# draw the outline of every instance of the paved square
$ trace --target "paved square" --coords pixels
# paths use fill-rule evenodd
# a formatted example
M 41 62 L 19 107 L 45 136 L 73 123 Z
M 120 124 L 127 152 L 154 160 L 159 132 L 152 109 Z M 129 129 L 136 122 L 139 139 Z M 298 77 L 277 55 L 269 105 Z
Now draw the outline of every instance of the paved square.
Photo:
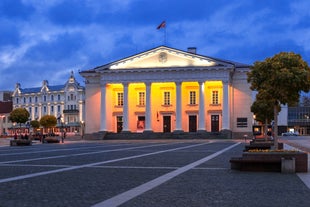
M 150 140 L 146 141 L 108 141 L 76 142 L 61 144 L 40 144 L 24 147 L 0 147 L 0 207 L 13 206 L 72 206 L 76 207 L 105 206 L 155 207 L 187 206 L 305 206 L 310 206 L 310 190 L 296 174 L 242 172 L 230 170 L 229 157 L 241 155 L 244 144 L 236 141 L 214 140 Z

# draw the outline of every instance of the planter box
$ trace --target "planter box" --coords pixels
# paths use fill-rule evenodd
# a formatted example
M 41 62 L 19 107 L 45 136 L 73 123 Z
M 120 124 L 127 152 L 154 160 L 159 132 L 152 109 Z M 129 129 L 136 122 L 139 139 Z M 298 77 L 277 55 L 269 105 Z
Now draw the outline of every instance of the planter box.
M 28 146 L 32 145 L 32 141 L 31 140 L 27 140 L 18 139 L 14 140 L 10 140 L 10 146 Z
M 247 151 L 255 149 L 262 149 L 260 150 L 272 149 L 274 147 L 274 143 L 272 142 L 268 142 L 270 141 L 265 142 L 259 141 L 261 142 L 251 141 L 249 145 L 245 145 L 245 147 L 244 151 Z M 283 149 L 283 143 L 278 143 L 278 149 Z
M 231 158 L 230 162 L 231 164 L 231 169 L 234 169 L 244 171 L 268 171 L 281 172 L 285 169 L 288 168 L 282 165 L 290 165 L 285 160 L 294 160 L 295 164 L 294 171 L 297 172 L 308 172 L 308 157 L 307 153 L 301 152 L 244 152 L 242 157 L 235 158 Z
M 58 137 L 46 137 L 44 140 L 44 142 L 49 143 L 59 143 L 60 141 Z

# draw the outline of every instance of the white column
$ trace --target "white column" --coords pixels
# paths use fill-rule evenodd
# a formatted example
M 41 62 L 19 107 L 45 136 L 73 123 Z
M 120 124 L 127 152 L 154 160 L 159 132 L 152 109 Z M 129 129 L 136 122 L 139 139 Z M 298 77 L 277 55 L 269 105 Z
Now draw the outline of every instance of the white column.
M 3 135 L 3 120 L 5 116 L 4 115 L 0 115 L 0 135 Z
M 123 96 L 124 100 L 123 107 L 123 131 L 121 132 L 127 132 L 131 131 L 129 129 L 129 125 L 128 108 L 129 101 L 128 96 L 128 85 L 130 84 L 126 83 L 123 83 Z
M 203 131 L 207 130 L 205 128 L 205 99 L 204 86 L 204 82 L 199 82 L 199 115 L 198 113 L 199 118 L 198 127 L 198 131 Z
M 152 115 L 151 110 L 152 112 L 151 101 L 151 90 L 152 92 L 151 87 L 152 83 L 151 82 L 147 82 L 146 84 L 145 82 L 146 90 L 146 95 L 145 116 L 146 116 L 145 119 L 145 127 L 144 131 L 146 132 L 147 131 L 153 131 L 152 128 Z
M 177 132 L 183 131 L 182 128 L 182 82 L 176 82 L 176 129 L 173 131 L 179 131 Z
M 39 120 L 42 116 L 42 107 L 41 103 L 38 107 L 38 114 Z
M 100 110 L 100 131 L 107 131 L 106 124 L 106 84 L 102 84 L 101 87 L 101 93 Z
M 83 105 L 81 100 L 79 103 L 79 121 L 84 121 L 83 118 L 83 112 L 82 114 L 83 110 Z
M 230 129 L 230 118 L 229 101 L 229 86 L 228 82 L 223 82 L 223 107 L 222 112 L 222 130 L 225 129 L 231 130 Z

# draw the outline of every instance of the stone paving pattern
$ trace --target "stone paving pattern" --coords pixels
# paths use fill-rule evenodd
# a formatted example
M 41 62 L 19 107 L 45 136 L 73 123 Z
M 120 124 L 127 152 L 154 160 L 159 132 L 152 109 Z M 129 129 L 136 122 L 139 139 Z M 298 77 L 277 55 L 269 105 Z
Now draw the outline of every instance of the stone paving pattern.
M 214 143 L 160 154 L 98 165 L 98 166 L 84 168 L 9 182 L 0 183 L 0 207 L 19 206 L 45 207 L 67 206 L 82 207 L 91 206 L 158 177 L 216 152 L 231 145 L 236 141 L 214 141 Z M 204 163 L 121 205 L 125 207 L 169 207 L 242 206 L 283 206 L 310 207 L 310 190 L 296 174 L 289 174 L 258 172 L 242 172 L 231 170 L 229 160 L 232 156 L 240 156 L 245 145 L 243 143 Z M 67 144 L 43 144 L 38 143 L 32 146 L 18 147 L 7 147 L 3 140 L 0 149 L 0 180 L 5 178 L 62 168 L 69 166 L 75 166 L 147 153 L 177 147 L 206 142 L 206 140 L 191 140 L 181 144 L 176 141 L 149 141 L 146 145 L 141 141 L 125 141 L 121 143 L 113 141 L 100 141 L 66 140 Z M 49 157 L 63 155 L 64 158 L 27 161 L 15 163 L 11 165 L 1 164 L 6 161 L 12 160 L 30 159 L 38 157 Z M 106 153 L 100 151 L 111 149 L 126 148 L 136 146 L 159 144 L 163 144 L 169 142 L 169 145 L 110 152 Z M 67 156 L 71 154 L 97 152 L 93 154 L 76 156 Z M 306 150 L 308 145 L 294 142 L 295 146 L 302 145 Z M 29 152 L 41 151 L 50 151 L 33 154 Z M 15 152 L 15 155 L 3 155 Z M 287 139 L 286 143 L 293 142 Z

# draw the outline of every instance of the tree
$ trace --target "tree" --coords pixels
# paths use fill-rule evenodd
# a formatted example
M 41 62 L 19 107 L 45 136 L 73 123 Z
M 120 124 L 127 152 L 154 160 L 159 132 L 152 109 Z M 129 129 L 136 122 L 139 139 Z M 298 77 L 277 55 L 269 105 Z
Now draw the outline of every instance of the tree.
M 269 94 L 265 94 L 261 91 L 262 92 L 258 93 L 257 92 L 256 99 L 252 105 L 251 108 L 251 112 L 253 112 L 254 113 L 256 117 L 255 118 L 256 120 L 262 122 L 264 127 L 264 133 L 266 136 L 267 132 L 267 127 L 269 123 L 273 120 L 274 114 L 273 105 L 273 101 L 270 99 L 264 97 Z M 278 111 L 282 110 L 281 109 L 279 106 Z
M 40 121 L 39 121 L 41 126 L 43 126 L 45 128 L 51 128 L 56 126 L 57 122 L 57 120 L 55 116 L 51 115 L 43 115 L 45 116 L 41 117 Z
M 34 129 L 38 129 L 40 126 L 40 122 L 36 120 L 32 120 L 30 123 L 30 126 Z
M 278 122 L 277 118 L 279 110 L 281 104 L 288 104 L 288 105 L 296 103 L 299 99 L 300 91 L 308 92 L 310 87 L 310 69 L 307 63 L 303 60 L 301 56 L 292 52 L 280 52 L 272 57 L 260 62 L 259 61 L 255 62 L 251 70 L 248 74 L 248 82 L 251 83 L 251 89 L 263 94 L 263 100 L 273 103 L 274 119 L 274 132 L 275 146 L 277 149 L 278 143 Z
M 10 113 L 9 118 L 10 121 L 13 122 L 19 123 L 21 129 L 21 123 L 22 124 L 27 122 L 30 115 L 28 111 L 24 108 L 17 108 L 15 109 Z M 20 134 L 21 132 L 21 131 L 20 129 Z

